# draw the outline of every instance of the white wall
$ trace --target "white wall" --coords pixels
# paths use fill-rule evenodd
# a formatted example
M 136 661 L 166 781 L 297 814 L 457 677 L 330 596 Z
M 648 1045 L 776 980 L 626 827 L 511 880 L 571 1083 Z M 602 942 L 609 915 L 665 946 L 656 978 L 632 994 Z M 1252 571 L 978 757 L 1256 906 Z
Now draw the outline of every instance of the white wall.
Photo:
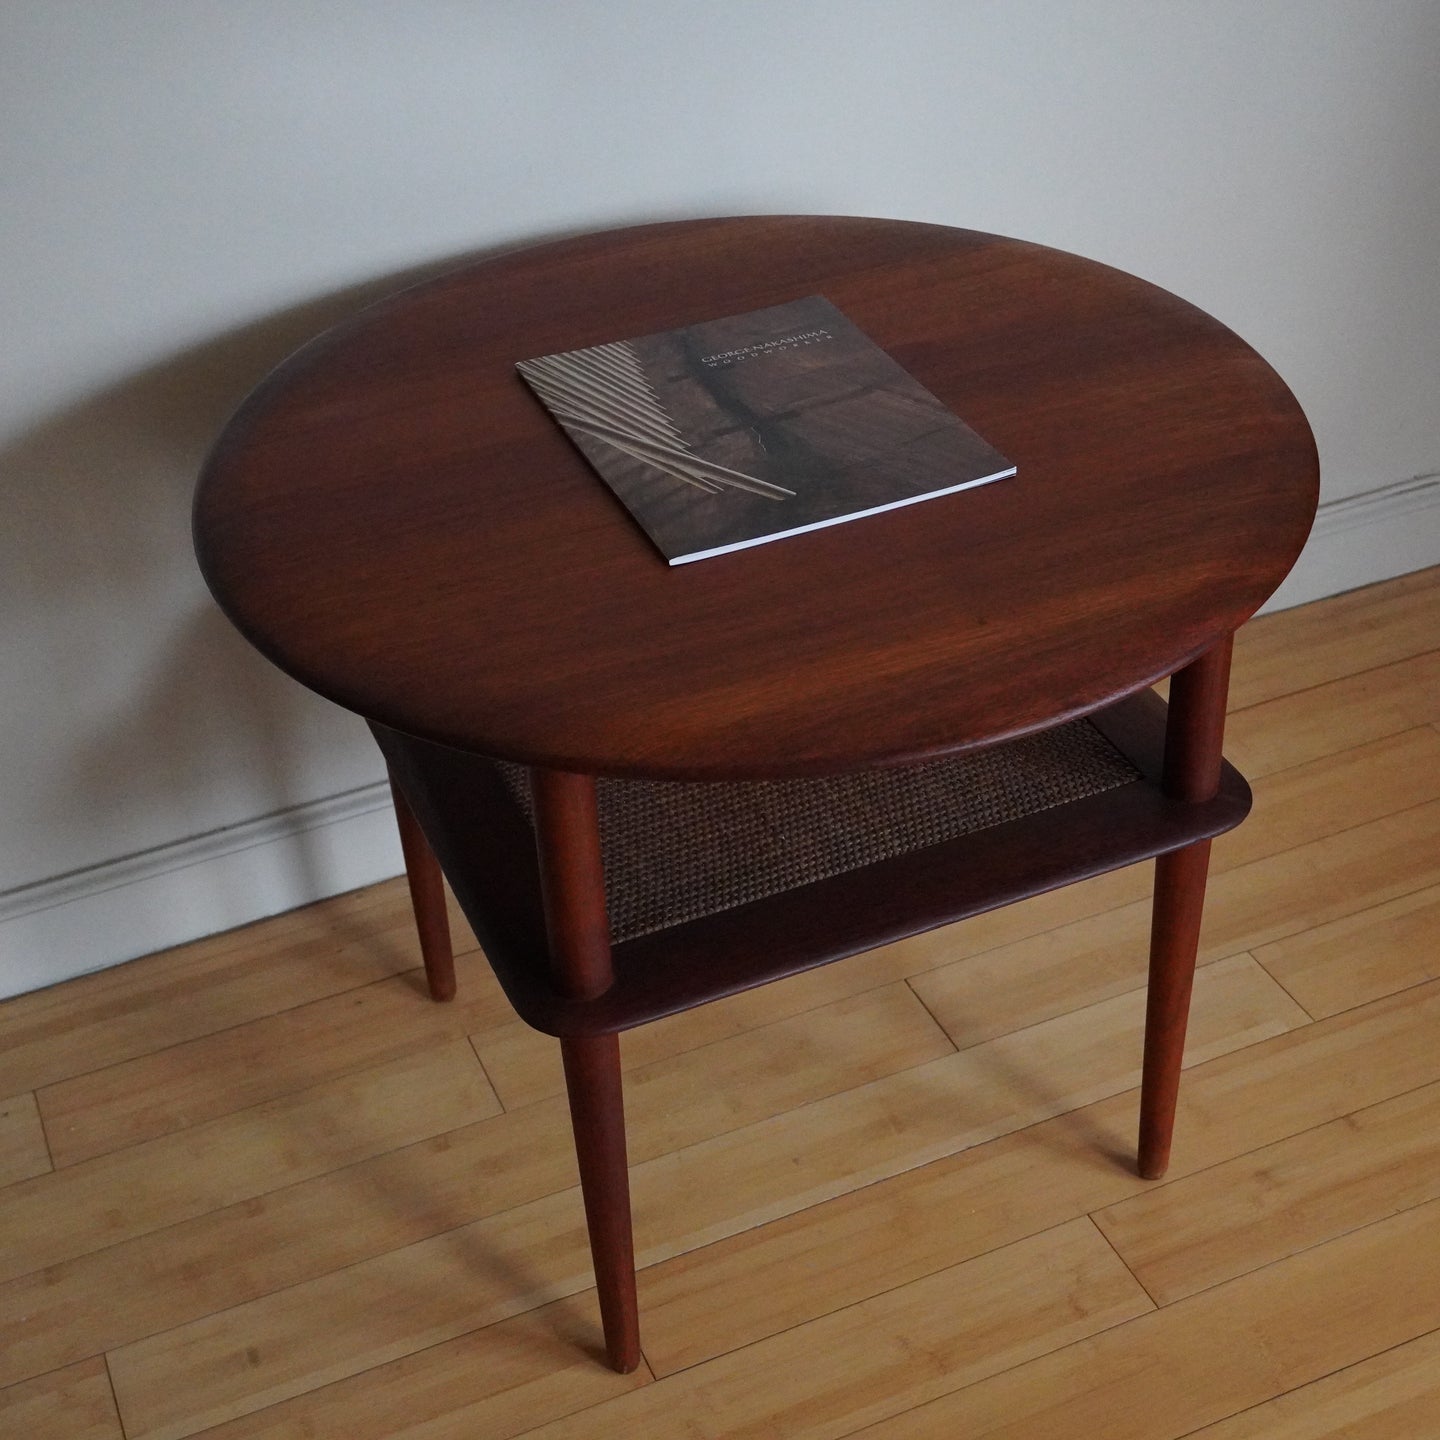
M 25 989 L 399 869 L 364 729 L 266 670 L 211 608 L 189 557 L 187 495 L 203 448 L 241 393 L 296 342 L 419 266 L 563 231 L 694 214 L 774 210 L 891 214 L 1022 234 L 1133 269 L 1198 301 L 1251 339 L 1290 381 L 1315 422 L 1331 499 L 1384 490 L 1404 541 L 1340 539 L 1305 582 L 1311 594 L 1436 560 L 1434 486 L 1392 487 L 1440 471 L 1440 286 L 1437 282 L 1440 7 L 1432 0 L 767 0 L 0 0 L 0 485 L 5 503 L 0 578 L 6 641 L 0 659 L 0 990 Z

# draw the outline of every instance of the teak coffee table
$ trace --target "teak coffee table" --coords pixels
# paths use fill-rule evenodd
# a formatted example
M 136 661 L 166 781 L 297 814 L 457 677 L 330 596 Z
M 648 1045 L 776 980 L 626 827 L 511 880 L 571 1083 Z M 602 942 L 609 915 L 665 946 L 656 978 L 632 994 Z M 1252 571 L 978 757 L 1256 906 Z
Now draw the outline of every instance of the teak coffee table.
M 1316 452 L 1300 407 L 1268 364 L 1224 326 L 1175 296 L 1119 271 L 1041 246 L 936 225 L 784 216 L 661 224 L 562 241 L 482 261 L 383 301 L 305 347 L 264 382 L 230 423 L 209 460 L 195 501 L 196 550 L 218 602 L 264 654 L 307 686 L 369 719 L 390 767 L 432 994 L 454 990 L 437 857 L 517 1012 L 561 1040 L 609 1359 L 623 1371 L 639 1360 L 618 1044 L 619 1030 L 1143 858 L 1158 856 L 1140 1126 L 1139 1170 L 1158 1177 L 1167 1161 L 1211 837 L 1243 819 L 1250 792 L 1220 754 L 1232 633 L 1281 581 L 1302 547 L 1316 506 Z M 822 293 L 1019 467 L 1014 479 L 671 570 L 518 379 L 515 361 L 750 310 Z M 1172 674 L 1169 712 L 1149 686 Z

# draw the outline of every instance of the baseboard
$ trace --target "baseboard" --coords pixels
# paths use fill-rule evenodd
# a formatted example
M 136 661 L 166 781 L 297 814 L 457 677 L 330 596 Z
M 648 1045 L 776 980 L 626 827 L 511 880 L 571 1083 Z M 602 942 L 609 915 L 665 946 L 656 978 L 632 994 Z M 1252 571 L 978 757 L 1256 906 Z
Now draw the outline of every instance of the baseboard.
M 403 866 L 386 784 L 379 782 L 237 825 L 0 894 L 0 997 L 30 990 L 271 915 L 401 873 Z M 1296 568 L 1265 609 L 1283 609 L 1440 563 L 1440 474 L 1400 482 L 1322 505 L 1310 540 Z
M 1277 611 L 1440 564 L 1440 473 L 1397 482 L 1322 504 L 1305 550 L 1288 578 L 1266 604 L 1261 613 Z
M 379 782 L 0 894 L 0 999 L 250 922 L 402 873 L 403 865 L 387 783 Z

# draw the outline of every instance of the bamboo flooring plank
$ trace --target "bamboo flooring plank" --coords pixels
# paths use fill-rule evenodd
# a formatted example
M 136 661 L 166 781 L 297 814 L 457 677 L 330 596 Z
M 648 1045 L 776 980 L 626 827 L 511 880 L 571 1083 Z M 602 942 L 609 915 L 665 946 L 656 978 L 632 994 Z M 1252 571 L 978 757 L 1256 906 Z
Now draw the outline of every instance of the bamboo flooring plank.
M 1440 789 L 1440 753 L 1425 730 L 1277 775 L 1259 787 L 1256 816 L 1231 835 L 1256 838 L 1217 843 L 1202 935 L 1202 963 L 1235 954 L 1350 905 L 1363 906 L 1440 875 L 1440 809 L 1407 818 L 1406 797 Z M 1148 968 L 1149 899 L 1095 914 L 931 970 L 912 979 L 911 985 L 960 1048 L 1143 985 Z M 1428 845 L 1386 867 L 1371 863 L 1374 848 L 1390 859 L 1418 832 Z M 1418 761 L 1430 764 L 1434 780 L 1406 780 L 1407 767 Z M 1378 809 L 1379 821 L 1365 823 Z
M 960 1050 L 1135 990 L 1146 983 L 1150 911 L 1149 902 L 1139 902 L 971 957 L 914 978 L 910 985 Z M 1207 953 L 1201 961 L 1223 958 Z
M 1320 1018 L 1440 976 L 1440 886 L 1432 885 L 1394 900 L 1258 948 L 1255 957 L 1313 1017 Z
M 220 1120 L 0 1190 L 0 1278 L 19 1276 L 274 1190 L 496 1113 L 499 1106 L 467 1043 L 456 1041 Z
M 1208 953 L 1228 953 L 1234 947 L 1251 950 L 1440 882 L 1440 802 L 1430 802 L 1217 875 L 1211 883 L 1202 942 Z
M 521 1203 L 530 1189 L 562 1192 L 575 1178 L 566 1116 L 530 1111 L 528 1135 L 513 1126 L 499 1137 L 482 1122 L 320 1178 L 249 1200 L 0 1284 L 0 1384 L 18 1380 L 372 1260 L 374 1257 L 469 1224 L 488 1209 Z
M 1138 1195 L 1094 1214 L 1096 1223 L 1157 1303 L 1164 1305 L 1393 1214 L 1440 1197 L 1440 1085 L 1431 1085 L 1367 1108 L 1210 1169 Z
M 0 1189 L 11 1184 L 50 1171 L 51 1163 L 35 1095 L 29 1093 L 0 1100 Z
M 1440 566 L 1249 622 L 1238 631 L 1230 689 L 1230 707 L 1233 711 L 1434 650 L 1440 606 Z
M 203 1432 L 204 1440 L 315 1440 L 318 1436 L 349 1440 L 507 1440 L 541 1423 L 574 1413 L 650 1382 L 645 1366 L 627 1376 L 616 1375 L 603 1362 L 592 1290 L 374 1368 Z
M 1212 1060 L 1192 1071 L 1181 1088 L 1171 1175 L 1189 1174 L 1336 1119 L 1440 1081 L 1440 1049 L 1434 1042 L 1440 1023 L 1440 981 L 1388 998 L 1287 1032 L 1265 1042 Z
M 0 1390 L 0 1433 L 18 1440 L 125 1440 L 103 1359 L 98 1357 Z
M 968 1045 L 970 1051 L 983 1050 L 982 1063 L 992 1061 L 1018 1076 L 1033 1076 L 1034 1084 L 1044 1089 L 1057 1088 L 1070 1095 L 1065 1076 L 1076 1061 L 1069 1046 L 1056 1052 L 1059 1059 L 1046 1062 L 1045 1050 L 1070 1028 L 1090 1026 L 1109 1009 L 1118 1014 L 1141 1014 L 1144 1004 L 1144 992 L 1133 987 L 1121 994 L 1078 1008 L 1067 1007 L 1052 1018 L 1020 1030 Z M 1258 1028 L 1251 1041 L 1308 1023 L 1309 1018 L 1278 985 L 1272 993 L 1256 984 L 1257 974 L 1265 973 L 1246 955 L 1234 955 L 1207 964 L 1197 975 L 1197 993 L 1206 1004 L 1211 993 L 1254 1005 Z M 1193 1065 L 1207 1057 L 1210 1044 L 1203 1011 L 1198 1011 L 1186 1045 L 1187 1063 Z M 1089 1063 L 1089 1056 L 1077 1039 L 1074 1052 L 1082 1066 Z M 1095 1027 L 1095 1042 L 1103 1046 L 1115 1043 Z M 950 1017 L 943 1007 L 932 1011 L 943 1026 Z M 1088 1102 L 1071 1100 L 1071 1107 Z
M 1292 767 L 1254 782 L 1255 806 L 1250 817 L 1237 828 L 1216 838 L 1211 867 L 1217 871 L 1231 869 L 1440 798 L 1440 734 L 1426 725 Z
M 1101 1253 L 1089 1222 L 1078 1220 L 849 1307 L 529 1433 L 538 1440 L 675 1435 L 704 1440 L 784 1435 L 789 1440 L 832 1440 L 865 1425 L 1150 1311 L 1149 1302 L 1112 1254 Z
M 1436 1416 L 1440 1414 L 1440 1331 L 1433 1332 L 1357 1363 L 1194 1433 L 1189 1440 L 1423 1440 L 1436 1432 Z
M 415 967 L 420 955 L 402 878 L 374 886 L 41 990 L 0 1002 L 0 1094 L 33 1089 L 326 996 L 353 989 Z
M 867 1440 L 902 1440 L 959 1435 L 978 1440 L 1070 1440 L 1079 1435 L 1115 1440 L 1173 1440 L 1440 1327 L 1440 1202 L 1431 1202 L 1178 1302 L 859 1432 Z
M 1139 1043 L 1143 1029 L 1144 993 L 1136 989 L 977 1045 L 926 1068 L 934 1075 L 944 1070 L 960 1079 L 964 1118 L 985 1128 L 999 1123 L 993 1134 L 1075 1108 L 1129 1087 L 1138 1080 Z M 1196 1065 L 1216 1054 L 1270 1037 L 1307 1022 L 1308 1017 L 1248 956 L 1219 960 L 1197 975 L 1192 1025 L 1186 1048 L 1186 1065 Z
M 1022 1243 L 815 1322 L 812 1332 L 789 1332 L 747 1352 L 747 1368 L 721 1358 L 710 1372 L 641 1387 L 553 1425 L 555 1434 L 784 1434 L 795 1437 L 844 1434 L 857 1418 L 987 1373 L 1147 1310 L 1150 1301 L 1086 1220 Z M 130 1440 L 163 1440 L 189 1433 L 194 1419 L 164 1402 L 135 1406 L 128 1397 L 131 1374 L 117 1375 L 117 1388 Z
M 902 978 L 888 974 L 884 965 L 875 963 L 863 968 L 840 962 L 712 1003 L 624 1033 L 622 1037 L 622 1067 L 627 1075 L 702 1047 L 731 1039 L 828 1005 L 850 1000 Z M 559 1047 L 553 1038 L 536 1031 L 510 1013 L 504 1020 L 470 1037 L 507 1110 L 533 1104 L 565 1092 Z
M 436 1004 L 427 997 L 420 972 L 408 972 L 266 1016 L 43 1088 L 37 1097 L 57 1167 L 61 1168 L 294 1093 L 363 1069 L 398 1060 L 421 1047 L 465 1039 L 467 1032 L 498 1023 L 513 1013 L 482 954 L 473 951 L 456 959 L 459 992 L 454 1003 Z
M 689 1054 L 697 1059 L 693 1065 L 657 1064 L 634 1072 L 626 1086 L 625 1103 L 633 1130 L 643 1131 L 643 1152 L 653 1155 L 684 1147 L 698 1136 L 717 1136 L 779 1112 L 952 1055 L 954 1046 L 905 984 L 897 984 L 862 993 L 760 1030 L 745 1032 Z
M 896 952 L 906 978 L 968 954 L 975 954 L 1149 897 L 1151 890 L 1151 865 L 1142 863 L 1120 869 L 958 922 L 933 934 L 938 938 L 930 947 L 918 944 L 931 938 L 924 935 L 888 948 Z
M 579 1190 L 560 1192 L 288 1289 L 111 1350 L 108 1360 L 129 1438 L 186 1435 L 286 1401 L 583 1291 L 594 1285 Z M 585 1352 L 593 1358 L 599 1315 Z
M 1278 697 L 1228 715 L 1225 748 L 1227 757 L 1252 781 L 1284 769 L 1425 724 L 1440 722 L 1440 648 L 1310 689 Z M 1440 606 L 1437 602 L 1434 624 L 1440 636 Z
M 646 1354 L 657 1374 L 665 1375 L 851 1303 L 886 1286 L 917 1277 L 1153 1188 L 1133 1171 L 1137 1097 L 1131 1091 L 911 1170 L 900 1167 L 888 1178 L 650 1266 L 639 1274 Z M 1392 998 L 1230 1053 L 1190 1070 L 1181 1088 L 1172 1177 L 1190 1175 L 1346 1115 L 1351 1109 L 1440 1081 L 1440 983 L 1402 999 Z M 860 1116 L 854 1134 L 834 1140 L 858 1150 L 868 1135 Z
M 1151 912 L 1148 899 L 1109 911 L 949 964 L 913 978 L 910 985 L 961 1050 L 1138 988 L 1146 983 Z M 1259 865 L 1258 875 L 1244 868 L 1212 878 L 1199 957 L 1202 967 L 1245 952 L 1252 944 L 1303 923 L 1315 902 L 1308 888 L 1314 881 L 1313 861 L 1338 868 L 1354 861 L 1356 847 L 1317 842 L 1318 856 L 1291 851 Z
M 482 1323 L 467 1311 L 463 1277 L 476 1261 L 465 1226 L 483 1225 L 486 1217 L 559 1195 L 556 1225 L 574 1245 L 562 1287 L 535 1288 L 532 1305 L 590 1284 L 584 1230 L 574 1193 L 575 1164 L 566 1103 L 559 1099 L 492 1117 L 312 1180 L 272 1192 L 0 1286 L 0 1381 L 19 1378 L 291 1289 L 298 1294 L 348 1266 L 352 1278 L 367 1264 L 398 1266 L 390 1293 L 408 1294 L 416 1246 L 429 1241 L 437 1255 L 435 1304 L 460 1296 L 434 1340 L 449 1338 Z M 664 1062 L 630 1077 L 627 1105 L 631 1162 L 663 1156 L 667 1147 L 705 1142 L 723 1124 L 751 1124 L 951 1050 L 950 1044 L 906 988 L 898 985 Z M 492 1319 L 526 1307 L 524 1281 L 531 1258 L 523 1248 L 513 1258 L 515 1271 L 489 1275 L 501 1306 Z M 328 1298 L 318 1301 L 319 1330 L 326 1330 Z M 374 1318 L 362 1310 L 354 1322 L 365 1333 Z M 452 1255 L 445 1232 L 454 1232 L 462 1251 Z M 340 1277 L 339 1294 L 354 1293 L 350 1280 Z
M 644 1265 L 1024 1125 L 1135 1083 L 1144 998 L 1136 995 L 1037 1027 L 1035 1031 L 934 1061 L 632 1165 L 637 1247 Z M 112 1372 L 131 1433 L 180 1434 L 297 1394 L 589 1285 L 588 1252 L 576 1194 L 544 1198 L 323 1277 L 112 1351 Z M 1283 1029 L 1295 1007 L 1251 961 L 1218 964 L 1196 985 L 1196 1054 L 1221 1052 Z M 161 1410 L 131 1413 L 126 1397 L 165 1389 Z M 538 1106 L 504 1116 L 522 1120 L 544 1108 Z

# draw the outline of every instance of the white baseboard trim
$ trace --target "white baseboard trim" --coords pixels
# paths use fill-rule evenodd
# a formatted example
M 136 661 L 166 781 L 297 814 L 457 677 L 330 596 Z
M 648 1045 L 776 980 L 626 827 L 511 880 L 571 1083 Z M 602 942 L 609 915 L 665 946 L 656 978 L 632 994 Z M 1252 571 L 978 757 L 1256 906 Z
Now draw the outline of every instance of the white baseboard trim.
M 1291 573 L 1260 613 L 1277 611 L 1440 564 L 1440 475 L 1431 473 L 1321 504 L 1309 541 Z
M 0 997 L 20 993 L 246 923 L 401 873 L 403 865 L 386 783 L 380 782 L 0 894 Z M 1310 540 L 1293 573 L 1264 609 L 1279 610 L 1440 563 L 1440 475 L 1429 474 L 1322 505 Z
M 250 922 L 402 873 L 403 863 L 387 784 L 382 781 L 0 894 L 0 999 Z

